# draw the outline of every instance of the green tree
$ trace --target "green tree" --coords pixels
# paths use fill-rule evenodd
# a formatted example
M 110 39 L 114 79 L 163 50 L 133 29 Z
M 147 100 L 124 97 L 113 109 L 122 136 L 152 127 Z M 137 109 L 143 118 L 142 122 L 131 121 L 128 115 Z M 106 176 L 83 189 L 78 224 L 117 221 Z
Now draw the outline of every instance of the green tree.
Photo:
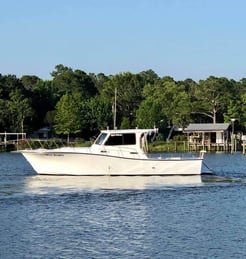
M 90 73 L 89 75 L 91 78 L 93 82 L 99 93 L 102 91 L 104 83 L 106 83 L 108 81 L 109 77 L 102 73 L 97 74 L 97 75 L 93 73 Z
M 115 89 L 117 89 L 117 126 L 120 127 L 123 117 L 129 118 L 131 127 L 137 126 L 135 124 L 136 110 L 138 109 L 139 105 L 142 100 L 142 93 L 143 85 L 141 85 L 140 75 L 135 75 L 128 72 L 124 73 L 121 73 L 110 77 L 108 81 L 104 83 L 103 88 L 101 92 L 101 96 L 111 101 L 112 105 L 114 104 L 115 93 Z
M 205 80 L 200 80 L 197 88 L 196 95 L 196 99 L 194 102 L 193 109 L 194 107 L 193 113 L 204 116 L 205 118 L 209 118 L 214 123 L 218 122 L 217 121 L 218 116 L 220 120 L 223 120 L 223 115 L 227 108 L 231 99 L 231 94 L 233 87 L 232 82 L 225 78 L 219 78 L 211 76 Z
M 167 77 L 160 79 L 160 86 L 159 84 L 158 89 L 157 93 L 158 93 L 157 99 L 162 105 L 162 110 L 161 110 L 164 118 L 166 117 L 168 120 L 170 124 L 178 126 L 184 128 L 187 124 L 189 121 L 191 109 L 190 108 L 189 96 L 185 90 L 185 86 L 182 84 L 175 82 L 172 78 L 168 77 Z
M 56 108 L 56 114 L 54 118 L 54 129 L 57 134 L 62 134 L 67 135 L 67 142 L 69 142 L 70 133 L 71 134 L 75 134 L 81 132 L 81 109 L 80 111 L 81 104 L 80 102 L 81 100 L 78 95 L 64 94 L 61 98 L 59 102 L 57 103 Z
M 0 127 L 1 131 L 7 131 L 9 125 L 8 124 L 8 102 L 6 100 L 2 99 L 0 99 Z
M 70 68 L 67 67 L 60 64 L 55 67 L 56 70 L 51 73 L 51 74 L 53 78 L 53 83 L 57 93 L 59 97 L 67 93 L 71 94 L 72 93 L 77 92 L 75 93 L 79 93 L 84 97 L 82 98 L 88 99 L 96 95 L 97 91 L 97 89 L 93 82 L 92 78 L 83 71 L 79 70 L 78 69 L 74 71 Z
M 246 93 L 244 93 L 241 97 L 241 112 L 240 121 L 239 121 L 244 128 L 245 131 L 246 127 Z M 237 118 L 236 116 L 233 118 Z
M 31 91 L 32 91 L 38 81 L 41 80 L 39 77 L 32 75 L 25 75 L 20 78 L 22 79 L 20 79 L 23 86 L 26 90 Z
M 32 126 L 36 128 L 44 127 L 43 126 L 44 124 L 47 125 L 47 120 L 45 119 L 47 112 L 55 110 L 55 106 L 59 99 L 54 91 L 53 86 L 53 82 L 50 80 L 43 80 L 39 79 L 30 87 L 27 93 L 29 97 L 30 97 L 32 101 L 32 105 L 33 109 L 35 112 L 32 119 Z
M 96 130 L 100 129 L 104 129 L 108 127 L 112 127 L 113 123 L 112 105 L 110 101 L 98 95 L 93 98 L 91 98 L 88 104 L 89 108 L 88 117 L 89 115 L 90 128 Z
M 17 89 L 10 92 L 10 99 L 7 104 L 10 126 L 10 130 L 14 132 L 23 132 L 25 131 L 24 124 L 25 119 L 33 115 L 33 110 L 31 106 L 31 101 L 22 94 L 20 90 Z
M 140 128 L 152 128 L 155 126 L 159 127 L 160 122 L 162 122 L 164 118 L 163 117 L 162 113 L 160 113 L 162 106 L 154 97 L 150 96 L 149 96 L 144 100 L 142 101 L 138 110 L 137 111 L 137 120 L 136 118 L 137 126 Z
M 53 128 L 55 115 L 56 115 L 56 111 L 54 110 L 50 110 L 52 111 L 48 111 L 45 116 L 44 121 L 44 122 L 47 126 L 48 124 L 50 128 Z
M 158 76 L 153 70 L 149 69 L 150 70 L 143 71 L 138 74 L 137 74 L 141 80 L 142 85 L 144 86 L 148 84 L 154 84 L 154 82 L 160 78 Z
M 131 127 L 129 118 L 123 117 L 120 127 L 122 129 L 129 129 Z
M 189 120 L 190 116 L 190 108 L 189 97 L 185 90 L 185 86 L 181 84 L 177 84 L 171 77 L 165 77 L 156 81 L 155 81 L 154 85 L 149 84 L 144 87 L 143 94 L 145 101 L 141 102 L 140 107 L 137 113 L 137 121 L 139 125 L 144 126 L 153 127 L 154 123 L 158 127 L 166 127 L 174 124 L 182 127 L 186 126 Z
M 18 89 L 23 95 L 24 91 L 24 88 L 21 82 L 21 80 L 14 75 L 8 75 L 4 76 L 0 76 L 0 93 L 1 97 L 5 100 L 9 100 L 10 93 Z

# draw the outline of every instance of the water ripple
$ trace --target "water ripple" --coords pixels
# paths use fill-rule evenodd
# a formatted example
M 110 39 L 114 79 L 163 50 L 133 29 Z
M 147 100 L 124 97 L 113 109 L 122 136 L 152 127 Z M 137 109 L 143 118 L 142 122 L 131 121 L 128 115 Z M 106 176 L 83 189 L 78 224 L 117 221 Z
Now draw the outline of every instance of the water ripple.
M 1 258 L 111 258 L 230 258 L 246 258 L 246 243 L 246 190 L 245 186 L 246 174 L 246 168 L 245 157 L 240 154 L 212 154 L 206 155 L 206 162 L 216 175 L 205 175 L 199 178 L 151 178 L 141 177 L 127 179 L 123 177 L 112 178 L 102 177 L 92 179 L 80 177 L 52 177 L 35 175 L 28 165 L 17 155 L 0 154 L 1 169 L 0 180 L 0 244 Z

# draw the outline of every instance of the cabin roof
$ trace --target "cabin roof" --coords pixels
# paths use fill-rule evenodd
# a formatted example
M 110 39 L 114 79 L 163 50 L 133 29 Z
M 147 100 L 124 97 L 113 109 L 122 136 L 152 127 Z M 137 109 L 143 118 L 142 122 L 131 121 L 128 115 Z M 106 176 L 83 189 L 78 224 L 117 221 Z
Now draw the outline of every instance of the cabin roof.
M 121 134 L 128 133 L 157 133 L 158 131 L 158 129 L 118 129 L 114 130 L 114 129 L 112 130 L 103 130 L 100 132 L 109 133 Z
M 228 130 L 228 129 L 230 125 L 229 123 L 215 123 L 217 124 L 209 123 L 192 123 L 188 125 L 188 126 L 184 131 L 185 133 L 194 132 L 211 132 L 224 131 Z

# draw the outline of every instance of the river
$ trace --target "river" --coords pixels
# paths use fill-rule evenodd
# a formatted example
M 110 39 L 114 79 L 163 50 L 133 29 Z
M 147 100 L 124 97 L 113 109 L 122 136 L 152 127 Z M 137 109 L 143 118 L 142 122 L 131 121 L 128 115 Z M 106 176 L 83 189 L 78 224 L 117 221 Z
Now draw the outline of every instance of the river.
M 212 171 L 215 175 L 209 175 L 190 177 L 93 177 L 45 176 L 38 176 L 20 154 L 12 153 L 0 153 L 0 258 L 140 258 L 246 258 L 246 157 L 239 153 L 232 154 L 218 153 L 205 155 L 204 170 Z

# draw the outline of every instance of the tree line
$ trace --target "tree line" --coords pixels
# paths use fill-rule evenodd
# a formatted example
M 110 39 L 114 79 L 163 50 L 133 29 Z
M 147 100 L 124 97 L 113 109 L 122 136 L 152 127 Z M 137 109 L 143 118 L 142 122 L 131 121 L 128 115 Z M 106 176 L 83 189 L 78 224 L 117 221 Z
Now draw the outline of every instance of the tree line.
M 23 75 L 20 79 L 13 75 L 0 75 L 0 132 L 24 132 L 29 133 L 48 125 L 57 136 L 78 136 L 88 139 L 101 129 L 113 128 L 113 109 L 116 88 L 117 90 L 117 115 L 116 124 L 117 128 L 151 128 L 155 126 L 163 130 L 173 125 L 184 128 L 190 123 L 216 123 L 231 122 L 231 118 L 236 118 L 236 130 L 245 131 L 246 125 L 246 77 L 238 81 L 221 77 L 211 76 L 204 80 L 195 81 L 189 78 L 181 81 L 176 81 L 170 76 L 159 77 L 153 70 L 148 70 L 135 74 L 127 72 L 111 75 L 87 73 L 78 69 L 74 69 L 60 64 L 55 67 L 51 74 L 52 80 L 44 80 L 34 75 Z

